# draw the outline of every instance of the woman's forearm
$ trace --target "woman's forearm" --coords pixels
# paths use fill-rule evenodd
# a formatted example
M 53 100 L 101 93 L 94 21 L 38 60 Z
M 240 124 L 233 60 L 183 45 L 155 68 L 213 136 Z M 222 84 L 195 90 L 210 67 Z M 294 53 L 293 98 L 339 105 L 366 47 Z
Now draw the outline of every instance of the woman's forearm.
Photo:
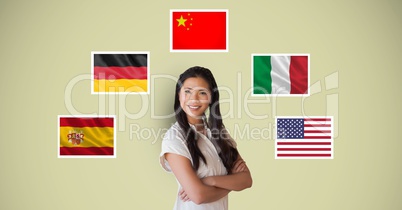
M 181 185 L 184 192 L 184 196 L 181 194 L 182 199 L 188 197 L 188 199 L 197 204 L 213 202 L 227 195 L 231 191 L 229 190 L 207 185 L 200 180 L 192 167 L 190 160 L 185 157 L 176 154 L 166 153 L 165 157 L 169 164 L 173 172 Z
M 221 188 L 229 190 L 239 191 L 243 190 L 252 186 L 252 179 L 250 171 L 247 166 L 245 162 L 241 157 L 240 154 L 237 160 L 231 170 L 231 174 L 227 175 L 217 176 L 213 176 L 207 177 L 202 180 L 204 184 Z
M 226 196 L 230 191 L 230 190 L 212 186 L 208 186 L 206 185 L 205 187 L 200 190 L 202 191 L 200 191 L 195 194 L 197 195 L 193 201 L 192 199 L 193 202 L 197 204 L 208 203 L 216 201 Z
M 239 191 L 243 190 L 252 186 L 252 179 L 250 173 L 247 171 L 237 173 L 228 175 L 207 177 L 204 182 L 205 183 L 212 186 L 229 190 Z

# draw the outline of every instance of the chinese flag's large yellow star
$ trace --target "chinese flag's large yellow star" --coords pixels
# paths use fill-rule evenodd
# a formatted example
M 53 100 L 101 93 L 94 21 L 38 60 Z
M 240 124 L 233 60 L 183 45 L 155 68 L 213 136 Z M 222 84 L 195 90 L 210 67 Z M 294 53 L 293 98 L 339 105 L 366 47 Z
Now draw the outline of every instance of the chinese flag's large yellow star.
M 186 23 L 187 19 L 184 19 L 182 15 L 181 15 L 180 19 L 176 19 L 178 22 L 178 27 L 181 25 L 185 26 L 185 21 Z

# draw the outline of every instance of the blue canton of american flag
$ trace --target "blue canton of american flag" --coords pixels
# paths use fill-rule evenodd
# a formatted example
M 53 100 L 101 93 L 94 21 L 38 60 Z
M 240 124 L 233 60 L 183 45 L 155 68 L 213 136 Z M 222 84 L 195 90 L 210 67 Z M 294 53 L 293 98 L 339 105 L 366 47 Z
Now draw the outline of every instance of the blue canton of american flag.
M 304 136 L 304 120 L 302 119 L 278 119 L 277 123 L 278 129 L 277 127 L 278 131 L 277 134 L 278 134 L 277 138 L 280 139 L 302 139 Z
M 276 117 L 276 132 L 275 159 L 333 159 L 333 139 L 332 135 L 333 131 L 333 117 L 311 117 L 307 118 L 299 117 Z

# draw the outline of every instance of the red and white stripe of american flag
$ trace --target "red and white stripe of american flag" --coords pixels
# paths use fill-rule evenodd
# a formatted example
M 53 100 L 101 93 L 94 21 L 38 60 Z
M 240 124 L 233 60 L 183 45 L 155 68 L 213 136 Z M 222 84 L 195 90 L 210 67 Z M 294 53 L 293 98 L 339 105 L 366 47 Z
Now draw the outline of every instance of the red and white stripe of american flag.
M 294 116 L 290 117 L 278 116 L 276 119 L 276 126 L 279 119 L 296 118 L 304 118 L 304 139 L 280 139 L 276 138 L 275 147 L 275 159 L 333 159 L 334 155 L 333 146 L 333 116 L 318 116 L 305 118 L 301 116 Z M 275 130 L 275 135 L 277 135 L 277 127 Z

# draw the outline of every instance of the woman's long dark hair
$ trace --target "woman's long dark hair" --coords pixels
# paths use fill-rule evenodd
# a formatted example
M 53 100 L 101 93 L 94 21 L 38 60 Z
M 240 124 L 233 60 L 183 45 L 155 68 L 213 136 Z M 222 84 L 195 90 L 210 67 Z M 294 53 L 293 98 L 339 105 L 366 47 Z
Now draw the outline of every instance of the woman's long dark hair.
M 238 157 L 239 153 L 229 140 L 229 135 L 225 132 L 220 110 L 219 99 L 219 91 L 215 80 L 210 70 L 203 67 L 196 66 L 190 68 L 180 75 L 176 87 L 174 108 L 176 119 L 181 128 L 187 136 L 187 145 L 193 161 L 193 167 L 196 171 L 199 167 L 200 159 L 206 164 L 207 164 L 206 160 L 199 148 L 197 144 L 197 140 L 198 138 L 195 131 L 191 129 L 186 114 L 183 110 L 180 105 L 179 97 L 180 91 L 185 80 L 189 78 L 196 77 L 204 79 L 208 83 L 211 94 L 211 102 L 209 106 L 209 115 L 208 124 L 211 131 L 211 140 L 216 142 L 220 149 L 219 155 L 223 163 L 229 174 L 230 174 L 233 166 Z

